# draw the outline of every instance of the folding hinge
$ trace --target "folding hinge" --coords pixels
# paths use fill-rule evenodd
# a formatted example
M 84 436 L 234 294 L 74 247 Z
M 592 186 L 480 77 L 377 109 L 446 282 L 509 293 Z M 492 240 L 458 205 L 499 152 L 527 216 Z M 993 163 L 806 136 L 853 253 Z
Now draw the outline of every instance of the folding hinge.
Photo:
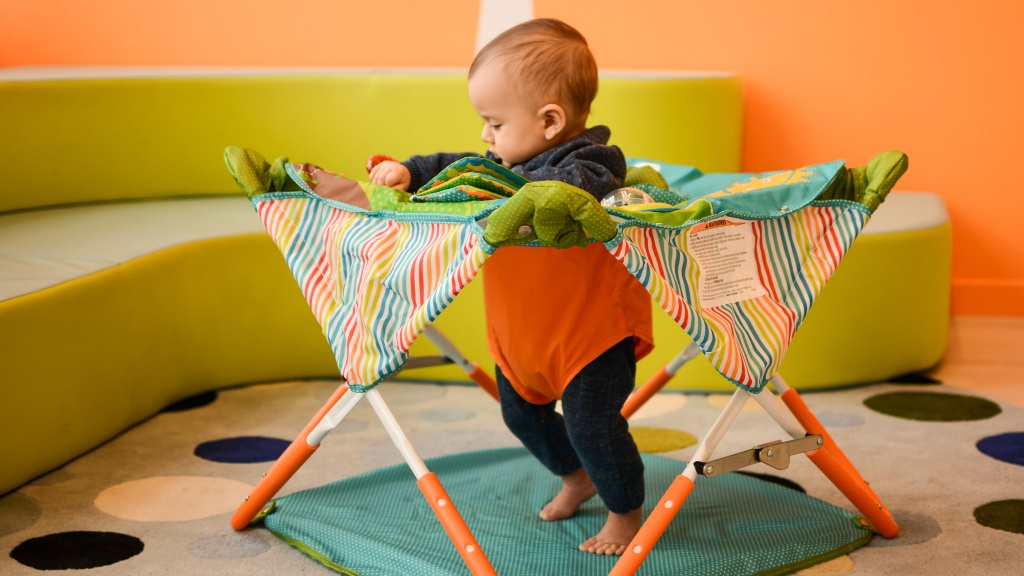
M 821 434 L 812 434 L 801 438 L 783 442 L 776 440 L 739 453 L 706 462 L 694 462 L 697 473 L 707 477 L 716 476 L 743 468 L 758 463 L 763 463 L 777 470 L 783 470 L 789 467 L 791 455 L 813 451 L 818 449 L 822 446 L 824 441 Z

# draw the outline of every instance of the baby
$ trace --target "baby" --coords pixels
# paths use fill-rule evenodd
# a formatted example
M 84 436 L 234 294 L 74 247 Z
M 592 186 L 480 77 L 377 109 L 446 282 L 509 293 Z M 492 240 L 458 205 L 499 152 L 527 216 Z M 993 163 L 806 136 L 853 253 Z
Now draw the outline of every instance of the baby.
M 634 386 L 636 360 L 652 350 L 650 297 L 641 284 L 598 242 L 584 248 L 503 247 L 485 262 L 484 293 L 489 348 L 495 359 L 501 409 L 505 423 L 541 463 L 562 479 L 561 489 L 539 513 L 545 522 L 572 517 L 584 502 L 598 494 L 610 511 L 602 529 L 578 547 L 594 554 L 621 555 L 641 526 L 644 496 L 643 463 L 620 410 Z M 469 70 L 469 100 L 484 122 L 481 139 L 490 145 L 485 157 L 499 162 L 531 181 L 556 180 L 572 184 L 600 198 L 622 186 L 627 166 L 619 148 L 607 145 L 611 132 L 604 126 L 585 128 L 597 87 L 597 66 L 583 35 L 558 19 L 537 19 L 518 25 L 499 35 L 479 52 Z M 378 163 L 370 172 L 371 183 L 415 191 L 452 162 L 475 153 L 440 153 Z M 553 410 L 557 399 L 562 401 L 564 417 Z

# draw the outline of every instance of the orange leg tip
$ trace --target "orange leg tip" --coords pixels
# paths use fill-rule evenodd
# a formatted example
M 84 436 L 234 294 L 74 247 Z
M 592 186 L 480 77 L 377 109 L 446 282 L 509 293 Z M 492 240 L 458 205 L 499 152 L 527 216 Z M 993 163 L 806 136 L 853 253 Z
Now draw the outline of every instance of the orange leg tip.
M 429 472 L 418 479 L 417 484 L 429 504 L 465 563 L 474 576 L 497 576 L 495 571 L 466 524 L 438 479 L 435 473 Z
M 252 518 L 246 519 L 243 514 L 237 513 L 231 517 L 230 523 L 232 527 L 235 531 L 241 531 L 245 529 L 248 525 Z
M 876 530 L 885 538 L 890 539 L 897 537 L 899 533 L 899 527 L 894 518 L 887 508 L 883 505 L 879 503 L 879 511 L 875 518 L 872 522 Z
M 473 371 L 468 373 L 468 376 L 478 385 L 496 400 L 499 400 L 499 397 L 495 380 L 477 364 L 473 362 Z
M 347 385 L 343 384 L 335 390 L 330 398 L 318 411 L 315 417 L 308 422 L 298 437 L 286 449 L 235 512 L 230 521 L 231 526 L 236 530 L 244 530 L 262 509 L 277 493 L 280 489 L 311 456 L 320 446 L 310 446 L 305 439 L 326 415 L 348 391 Z
M 622 416 L 628 419 L 630 417 L 668 383 L 673 376 L 663 367 L 655 374 L 643 385 L 627 398 L 621 411 Z
M 874 492 L 845 458 L 841 458 L 826 449 L 820 449 L 806 455 L 821 471 L 847 498 L 876 529 L 879 533 L 888 538 L 895 537 L 898 532 L 898 528 L 891 514 Z
M 236 511 L 231 520 L 232 527 L 236 530 L 243 530 L 260 511 L 277 493 L 302 465 L 309 459 L 319 446 L 309 446 L 304 435 L 294 440 L 250 493 Z
M 694 488 L 694 482 L 685 476 L 679 475 L 668 488 L 657 505 L 651 512 L 638 533 L 628 546 L 626 552 L 618 560 L 609 576 L 632 576 L 638 569 L 669 525 Z

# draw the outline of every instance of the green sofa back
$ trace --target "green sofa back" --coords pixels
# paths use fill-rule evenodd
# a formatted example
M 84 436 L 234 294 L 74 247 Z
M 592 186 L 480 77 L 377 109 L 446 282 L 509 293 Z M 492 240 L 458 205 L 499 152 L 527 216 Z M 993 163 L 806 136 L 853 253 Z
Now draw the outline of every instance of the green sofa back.
M 0 73 L 0 155 L 12 166 L 0 195 L 0 212 L 94 201 L 239 193 L 219 158 L 227 145 L 249 146 L 268 157 L 287 156 L 296 161 L 312 162 L 358 179 L 366 177 L 363 165 L 370 153 L 385 153 L 398 158 L 440 150 L 485 151 L 479 138 L 481 122 L 469 104 L 464 73 L 358 72 L 93 78 L 9 81 Z M 656 158 L 666 162 L 695 165 L 706 172 L 739 171 L 741 142 L 742 100 L 740 80 L 733 75 L 602 76 L 590 123 L 612 127 L 614 141 L 628 156 Z

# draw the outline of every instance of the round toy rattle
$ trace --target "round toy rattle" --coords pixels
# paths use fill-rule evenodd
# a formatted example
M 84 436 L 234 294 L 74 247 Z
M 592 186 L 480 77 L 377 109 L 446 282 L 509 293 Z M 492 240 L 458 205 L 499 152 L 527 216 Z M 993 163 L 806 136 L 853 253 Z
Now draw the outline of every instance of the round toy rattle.
M 647 193 L 637 188 L 631 187 L 624 187 L 613 191 L 607 195 L 601 200 L 600 204 L 605 207 L 619 207 L 629 205 L 655 203 L 654 199 Z

